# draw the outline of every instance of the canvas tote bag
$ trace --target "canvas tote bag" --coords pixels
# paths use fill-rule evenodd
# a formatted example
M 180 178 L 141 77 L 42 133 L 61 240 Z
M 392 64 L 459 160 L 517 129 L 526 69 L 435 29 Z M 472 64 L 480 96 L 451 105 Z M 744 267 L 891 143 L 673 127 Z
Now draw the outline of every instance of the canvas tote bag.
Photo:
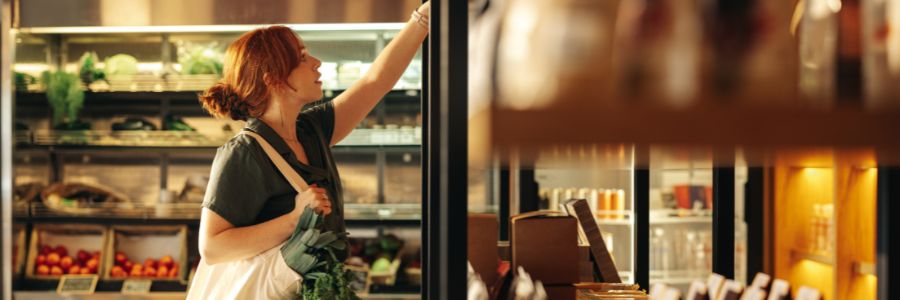
M 207 264 L 201 259 L 189 289 L 187 299 L 194 300 L 219 299 L 299 299 L 302 277 L 287 265 L 281 252 L 282 243 L 260 254 L 246 259 L 212 265 Z M 295 190 L 300 193 L 308 189 L 308 185 L 301 177 L 263 137 L 251 131 L 245 131 L 240 133 L 253 137 L 262 147 L 265 152 Z

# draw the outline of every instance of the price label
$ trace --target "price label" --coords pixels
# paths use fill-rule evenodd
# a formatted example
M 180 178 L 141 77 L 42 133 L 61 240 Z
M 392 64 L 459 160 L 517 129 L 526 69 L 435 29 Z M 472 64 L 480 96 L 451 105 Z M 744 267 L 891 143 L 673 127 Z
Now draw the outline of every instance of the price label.
M 90 295 L 94 293 L 99 277 L 96 275 L 63 275 L 60 280 L 57 289 L 57 293 L 61 295 L 77 294 L 86 295 Z
M 139 295 L 149 294 L 151 289 L 152 280 L 124 280 L 121 292 L 122 294 Z

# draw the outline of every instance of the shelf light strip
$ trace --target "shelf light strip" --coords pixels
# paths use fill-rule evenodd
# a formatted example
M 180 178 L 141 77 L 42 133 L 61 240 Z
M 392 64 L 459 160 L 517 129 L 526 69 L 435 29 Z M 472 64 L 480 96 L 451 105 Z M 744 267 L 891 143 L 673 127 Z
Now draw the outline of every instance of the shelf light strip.
M 98 33 L 192 33 L 215 32 L 242 32 L 271 25 L 269 24 L 259 24 L 255 25 L 194 25 L 172 26 L 84 26 L 62 27 L 41 27 L 19 28 L 17 33 L 40 34 L 75 34 Z M 359 31 L 382 30 L 401 30 L 406 23 L 315 23 L 313 24 L 281 24 L 297 31 Z

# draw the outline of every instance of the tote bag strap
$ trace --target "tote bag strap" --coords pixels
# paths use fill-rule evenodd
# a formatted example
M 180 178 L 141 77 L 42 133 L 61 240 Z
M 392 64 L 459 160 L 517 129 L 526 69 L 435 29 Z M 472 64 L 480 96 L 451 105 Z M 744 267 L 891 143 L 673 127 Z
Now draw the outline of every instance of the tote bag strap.
M 291 185 L 299 194 L 309 188 L 306 182 L 288 163 L 280 154 L 280 153 L 271 146 L 263 137 L 256 133 L 248 130 L 245 130 L 240 133 L 245 134 L 255 139 L 261 146 L 270 159 Z

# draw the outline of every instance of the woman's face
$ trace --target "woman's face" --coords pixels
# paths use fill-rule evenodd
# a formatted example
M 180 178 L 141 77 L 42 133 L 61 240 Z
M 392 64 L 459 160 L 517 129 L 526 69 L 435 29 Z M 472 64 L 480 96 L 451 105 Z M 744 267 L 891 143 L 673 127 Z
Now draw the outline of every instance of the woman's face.
M 293 90 L 290 91 L 292 98 L 297 100 L 304 104 L 314 101 L 319 100 L 323 97 L 322 88 L 322 82 L 320 81 L 321 73 L 317 70 L 321 65 L 321 61 L 309 54 L 304 46 L 298 55 L 300 56 L 300 62 L 298 66 L 291 71 L 286 81 Z

